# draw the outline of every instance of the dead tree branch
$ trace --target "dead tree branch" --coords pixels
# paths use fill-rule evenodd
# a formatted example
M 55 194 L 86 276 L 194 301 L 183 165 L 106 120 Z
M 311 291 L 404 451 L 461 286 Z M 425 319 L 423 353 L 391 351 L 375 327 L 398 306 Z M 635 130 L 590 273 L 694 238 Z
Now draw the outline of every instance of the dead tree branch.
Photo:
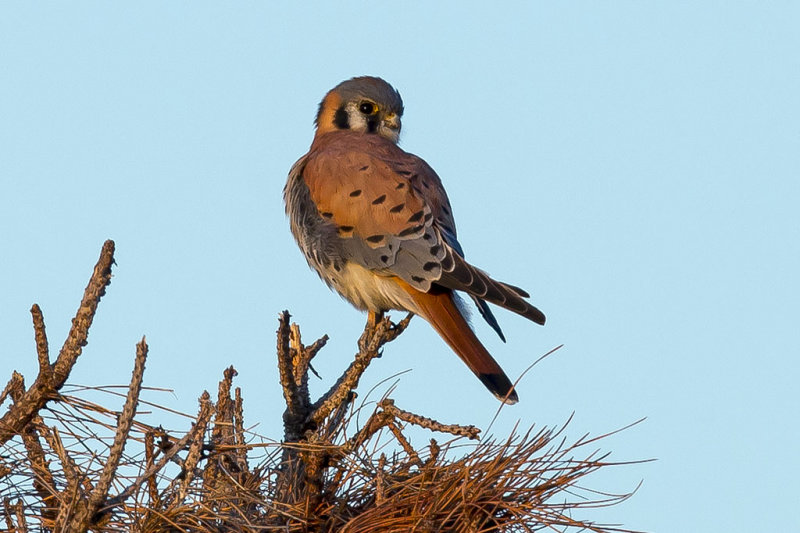
M 357 428 L 356 389 L 367 367 L 409 324 L 411 314 L 397 324 L 378 314 L 371 314 L 358 341 L 358 352 L 336 382 L 318 399 L 311 401 L 308 384 L 312 360 L 327 342 L 327 335 L 306 346 L 288 311 L 280 315 L 277 337 L 278 368 L 285 402 L 283 442 L 277 443 L 246 430 L 241 390 L 232 383 L 237 371 L 231 366 L 224 371 L 215 405 L 204 391 L 191 428 L 180 435 L 142 422 L 139 404 L 176 414 L 174 410 L 141 397 L 148 348 L 144 339 L 137 344 L 134 368 L 122 409 L 118 411 L 60 391 L 84 345 L 98 302 L 109 283 L 113 261 L 113 241 L 106 242 L 68 336 L 55 363 L 51 364 L 43 315 L 38 305 L 31 308 L 39 367 L 35 382 L 27 391 L 23 377 L 15 371 L 0 395 L 0 404 L 10 398 L 10 407 L 0 421 L 0 513 L 8 531 L 132 531 L 139 533 L 172 531 L 252 533 L 270 531 L 285 533 L 336 532 L 436 531 L 458 533 L 554 530 L 605 533 L 630 531 L 572 517 L 577 511 L 617 503 L 629 497 L 591 490 L 582 485 L 588 473 L 616 464 L 593 447 L 604 437 L 583 437 L 569 445 L 562 428 L 534 430 L 497 442 L 488 438 L 476 444 L 479 428 L 445 423 L 400 409 L 388 396 L 379 401 L 371 415 Z M 441 445 L 432 439 L 427 447 L 414 447 L 407 433 L 409 424 L 453 438 Z M 119 398 L 122 394 L 107 387 L 87 387 Z
M 54 397 L 64 384 L 82 349 L 87 343 L 88 331 L 100 300 L 111 280 L 111 267 L 114 262 L 114 241 L 108 240 L 104 245 L 100 256 L 86 289 L 72 326 L 56 361 L 52 366 L 49 361 L 47 343 L 41 311 L 37 305 L 31 309 L 36 336 L 37 351 L 40 363 L 40 372 L 32 386 L 11 407 L 0 420 L 0 446 L 21 431 L 47 402 Z

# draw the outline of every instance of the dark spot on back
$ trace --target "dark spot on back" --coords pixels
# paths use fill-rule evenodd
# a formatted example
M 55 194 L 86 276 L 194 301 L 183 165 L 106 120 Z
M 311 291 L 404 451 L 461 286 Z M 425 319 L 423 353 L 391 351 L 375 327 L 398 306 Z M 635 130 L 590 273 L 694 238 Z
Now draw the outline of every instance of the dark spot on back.
M 424 210 L 420 210 L 409 217 L 408 222 L 416 222 L 420 220 L 424 214 Z
M 339 129 L 348 129 L 350 128 L 348 115 L 344 107 L 339 107 L 334 115 L 333 124 Z
M 425 281 L 426 280 L 422 277 L 418 276 L 412 276 L 411 279 L 415 282 L 420 283 Z
M 403 182 L 397 184 L 396 189 L 401 189 L 405 187 L 405 183 L 401 183 Z
M 431 240 L 434 237 L 431 234 L 427 233 L 423 235 L 423 239 L 427 241 Z
M 429 213 L 425 215 L 425 222 L 426 222 L 430 221 L 432 217 L 432 213 Z
M 406 170 L 402 170 L 398 171 L 398 174 L 406 176 L 410 176 L 414 173 L 412 171 Z
M 366 238 L 366 240 L 372 243 L 377 243 L 381 242 L 384 238 L 384 235 L 380 234 L 370 236 Z
M 420 225 L 416 225 L 405 229 L 398 234 L 398 236 L 402 237 L 410 235 L 416 233 L 424 227 Z
M 380 256 L 380 260 L 384 263 L 387 263 L 389 259 L 389 256 L 385 255 L 381 255 L 383 256 Z
M 405 204 L 406 203 L 401 203 L 391 208 L 390 211 L 392 213 L 399 213 L 404 208 Z
M 442 246 L 438 244 L 433 246 L 429 250 L 431 254 L 435 256 L 439 254 L 442 250 Z
M 323 218 L 327 218 L 329 219 L 333 217 L 333 213 L 329 212 L 322 212 L 321 215 Z
M 362 190 L 360 189 L 356 189 L 349 194 L 350 197 L 355 197 L 359 196 L 362 192 Z
M 365 171 L 369 169 L 369 165 L 366 165 L 360 168 L 359 167 L 359 171 Z
M 386 197 L 386 195 L 385 194 L 376 198 L 372 203 L 373 205 L 377 205 L 382 203 L 385 201 Z
M 437 262 L 427 262 L 423 265 L 423 269 L 424 271 L 429 272 L 434 269 L 439 265 Z
M 347 233 L 352 232 L 354 228 L 353 226 L 349 226 L 343 225 L 344 226 L 339 226 L 338 228 L 340 232 Z

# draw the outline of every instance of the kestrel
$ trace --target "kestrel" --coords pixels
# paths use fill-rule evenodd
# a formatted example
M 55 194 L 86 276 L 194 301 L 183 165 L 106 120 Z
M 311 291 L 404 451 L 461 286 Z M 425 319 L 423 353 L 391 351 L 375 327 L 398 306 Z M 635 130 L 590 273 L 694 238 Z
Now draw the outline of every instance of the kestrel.
M 520 288 L 491 279 L 488 274 L 465 261 L 448 198 L 438 175 L 424 160 L 397 147 L 404 105 L 397 90 L 378 77 L 357 77 L 338 84 L 322 100 L 316 118 L 316 132 L 309 151 L 292 166 L 283 194 L 292 233 L 310 265 L 327 284 L 357 308 L 368 311 L 372 320 L 391 309 L 413 312 L 427 321 L 495 396 L 506 403 L 516 403 L 519 399 L 509 378 L 478 339 L 469 324 L 466 306 L 456 291 L 467 293 L 476 304 L 480 314 L 505 342 L 505 338 L 487 302 L 506 308 L 539 324 L 546 322 L 544 314 L 525 300 L 530 295 Z

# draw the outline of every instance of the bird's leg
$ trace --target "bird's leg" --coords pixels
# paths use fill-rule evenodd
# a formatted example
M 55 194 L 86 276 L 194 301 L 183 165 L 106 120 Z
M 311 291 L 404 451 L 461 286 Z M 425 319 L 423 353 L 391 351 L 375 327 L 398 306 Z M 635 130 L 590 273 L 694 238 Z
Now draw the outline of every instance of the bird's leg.
M 383 312 L 368 310 L 368 316 L 364 331 L 361 336 L 358 343 L 359 347 L 362 352 L 367 350 L 367 348 L 372 341 L 377 331 L 379 325 L 383 319 Z
M 383 319 L 384 312 L 380 311 L 374 311 L 370 310 L 368 313 L 367 326 L 370 330 L 374 330 L 377 326 Z

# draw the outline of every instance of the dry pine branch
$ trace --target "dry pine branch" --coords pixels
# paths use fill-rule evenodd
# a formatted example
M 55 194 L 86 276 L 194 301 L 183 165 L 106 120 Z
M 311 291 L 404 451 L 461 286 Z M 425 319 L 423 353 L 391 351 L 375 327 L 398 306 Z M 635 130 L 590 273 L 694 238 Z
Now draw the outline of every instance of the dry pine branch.
M 244 424 L 242 392 L 233 386 L 234 367 L 224 370 L 215 404 L 205 391 L 191 426 L 180 435 L 137 420 L 148 348 L 143 339 L 137 344 L 134 369 L 125 401 L 119 412 L 64 392 L 64 385 L 85 344 L 96 308 L 110 281 L 114 242 L 106 241 L 69 334 L 55 363 L 51 364 L 43 316 L 37 304 L 32 309 L 39 372 L 32 386 L 26 390 L 23 377 L 15 372 L 0 395 L 0 403 L 11 402 L 0 423 L 0 509 L 7 531 L 21 531 L 248 532 L 374 532 L 405 531 L 478 532 L 532 531 L 542 529 L 606 532 L 627 530 L 572 518 L 577 511 L 624 500 L 630 495 L 602 496 L 582 488 L 585 476 L 612 463 L 592 449 L 598 439 L 581 439 L 569 445 L 560 430 L 547 429 L 510 436 L 505 442 L 485 441 L 468 445 L 480 435 L 476 427 L 445 424 L 401 409 L 389 398 L 381 399 L 363 425 L 355 428 L 355 389 L 371 361 L 408 326 L 410 315 L 397 324 L 379 315 L 368 321 L 351 364 L 325 394 L 314 400 L 307 389 L 312 360 L 328 341 L 326 335 L 306 347 L 288 312 L 280 314 L 277 341 L 278 368 L 285 402 L 283 442 L 275 442 L 248 432 Z M 404 430 L 409 423 L 452 439 L 442 445 L 433 439 L 424 448 L 415 448 Z M 167 407 L 148 402 L 149 407 L 174 412 Z

